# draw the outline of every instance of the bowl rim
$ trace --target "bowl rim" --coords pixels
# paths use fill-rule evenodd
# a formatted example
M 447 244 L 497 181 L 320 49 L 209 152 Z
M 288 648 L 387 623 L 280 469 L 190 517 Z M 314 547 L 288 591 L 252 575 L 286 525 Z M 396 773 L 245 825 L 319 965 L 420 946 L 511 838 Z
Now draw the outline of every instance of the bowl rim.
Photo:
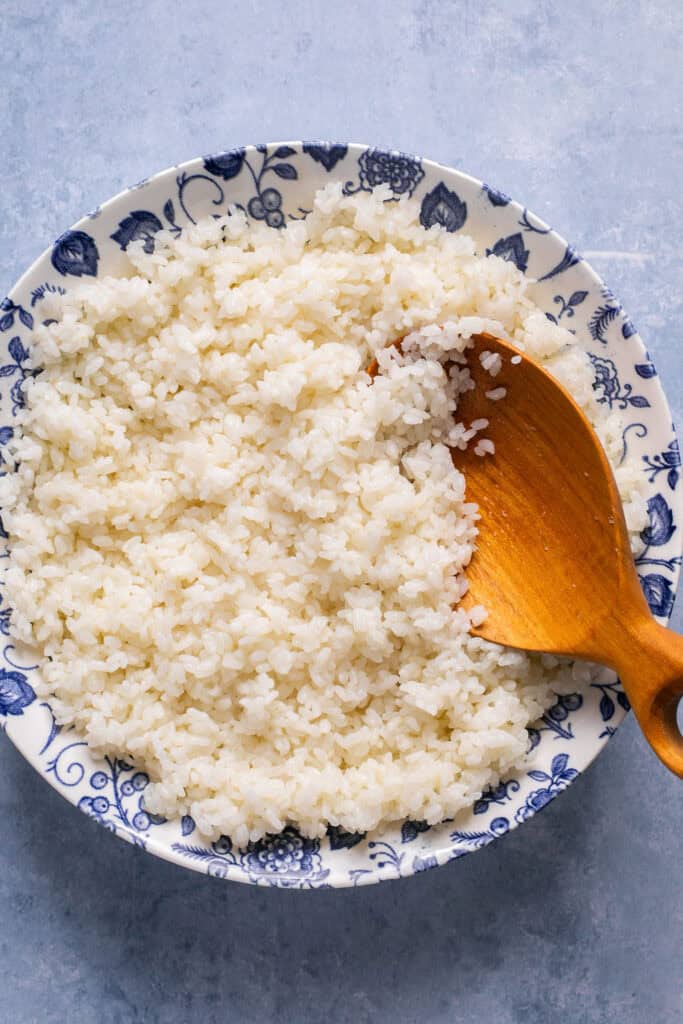
M 265 146 L 266 151 L 290 146 L 298 155 L 306 145 L 342 146 L 357 158 L 365 152 L 415 161 L 426 170 L 465 182 L 473 189 L 489 189 L 482 180 L 452 166 L 402 151 L 358 143 L 345 143 L 298 140 L 284 140 L 260 144 L 252 144 L 221 152 L 241 152 L 253 155 Z M 412 876 L 420 871 L 442 866 L 454 859 L 459 859 L 503 837 L 523 823 L 513 817 L 506 831 L 492 835 L 479 845 L 454 854 L 452 848 L 445 845 L 433 853 L 432 861 L 423 868 L 409 868 L 398 874 L 392 866 L 376 864 L 373 869 L 354 880 L 342 870 L 330 869 L 324 888 L 353 888 Z M 208 157 L 197 156 L 164 168 L 135 184 L 121 189 L 97 207 L 96 214 L 110 212 L 139 189 L 159 183 L 163 179 L 179 173 L 193 173 Z M 72 805 L 77 806 L 78 793 L 60 786 L 56 773 L 48 774 L 33 750 L 27 749 L 8 722 L 4 730 L 17 749 L 41 777 Z M 145 837 L 144 849 L 158 858 L 201 874 L 213 874 L 203 864 L 183 857 L 153 832 Z M 49 261 L 53 246 L 49 245 L 41 251 L 7 293 L 10 300 L 24 289 L 44 260 Z M 506 196 L 507 204 L 523 215 L 531 214 L 540 232 L 571 251 L 565 238 L 521 203 Z M 662 415 L 667 411 L 671 436 L 677 438 L 668 402 L 659 377 L 655 375 L 648 385 L 655 390 Z M 623 720 L 622 714 L 609 736 L 595 742 L 587 759 L 575 776 L 582 775 L 602 751 Z M 96 818 L 97 823 L 134 845 L 141 846 L 139 835 L 124 825 L 112 826 Z M 256 881 L 243 871 L 227 872 L 222 877 L 245 884 L 269 884 L 273 887 L 304 888 L 300 886 Z M 604 281 L 588 261 L 581 258 L 582 271 L 597 289 L 605 289 Z M 91 222 L 93 214 L 86 214 L 64 232 L 84 230 Z M 671 589 L 675 599 L 680 581 L 680 559 L 673 567 Z M 634 331 L 628 341 L 638 345 L 645 357 L 647 349 L 640 335 Z M 683 556 L 683 529 L 677 543 L 679 556 Z M 551 794 L 548 803 L 571 784 L 572 778 L 566 785 Z M 530 818 L 546 807 L 547 803 L 531 811 Z M 670 614 L 657 617 L 666 624 L 670 618 Z M 683 499 L 679 499 L 679 504 L 683 509 Z

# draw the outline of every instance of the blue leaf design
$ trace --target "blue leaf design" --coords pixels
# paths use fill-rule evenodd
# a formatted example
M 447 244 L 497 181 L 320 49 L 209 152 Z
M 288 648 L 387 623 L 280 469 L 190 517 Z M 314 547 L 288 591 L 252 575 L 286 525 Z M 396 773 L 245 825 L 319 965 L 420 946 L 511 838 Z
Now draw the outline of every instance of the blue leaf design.
M 542 782 L 545 781 L 550 781 L 550 776 L 546 773 L 540 770 L 532 770 L 527 773 L 529 777 L 536 781 Z
M 557 319 L 554 315 L 547 312 L 545 314 L 547 319 L 552 322 L 552 323 L 557 324 Z
M 581 261 L 580 255 L 574 250 L 572 246 L 567 245 L 565 253 L 563 257 L 557 265 L 544 275 L 537 280 L 541 281 L 548 280 L 569 269 Z
M 622 335 L 625 340 L 629 338 L 636 333 L 636 329 L 632 322 L 627 318 L 622 325 Z
M 608 694 L 604 692 L 601 698 L 599 706 L 601 717 L 604 722 L 608 721 L 613 717 L 615 709 L 614 703 Z
M 110 237 L 125 251 L 131 242 L 144 239 L 143 246 L 144 253 L 151 254 L 154 250 L 154 235 L 163 229 L 162 223 L 155 214 L 144 210 L 135 210 L 120 222 L 117 230 Z
M 19 311 L 18 313 L 19 319 L 24 326 L 29 329 L 32 329 L 34 323 L 32 315 L 26 310 L 19 306 Z
M 303 149 L 312 159 L 321 164 L 328 173 L 332 171 L 336 164 L 346 156 L 348 150 L 348 146 L 338 144 L 332 145 L 320 142 L 313 143 L 303 143 Z
M 10 312 L 3 315 L 0 319 L 0 332 L 4 332 L 12 328 L 14 321 L 14 312 Z
M 482 187 L 491 205 L 499 207 L 508 205 L 511 201 L 510 197 L 505 193 L 494 188 L 484 183 Z
M 96 276 L 99 255 L 95 242 L 89 235 L 82 231 L 67 231 L 56 240 L 51 256 L 51 261 L 56 270 L 62 275 L 85 276 Z
M 288 163 L 281 163 L 273 166 L 272 169 L 281 179 L 293 180 L 298 178 L 297 172 L 294 166 Z
M 585 300 L 588 295 L 588 291 L 584 290 L 579 290 L 574 292 L 573 292 L 568 301 L 567 305 L 573 307 L 574 307 L 580 304 Z
M 628 398 L 628 401 L 631 406 L 641 408 L 650 407 L 650 403 L 644 396 L 638 395 L 633 395 Z
M 638 364 L 634 366 L 635 371 L 641 378 L 648 379 L 656 376 L 657 375 L 655 366 L 650 362 L 642 364 Z
M 454 191 L 449 190 L 444 182 L 440 182 L 422 200 L 420 215 L 420 222 L 427 230 L 436 224 L 440 225 L 449 232 L 455 232 L 463 226 L 467 217 L 467 206 Z
M 355 846 L 364 839 L 365 835 L 364 833 L 347 832 L 338 826 L 330 826 L 327 831 L 331 850 L 338 850 Z
M 648 604 L 653 614 L 657 616 L 669 617 L 673 608 L 674 598 L 670 581 L 660 574 L 655 573 L 640 577 L 641 586 Z
M 24 709 L 35 700 L 35 693 L 33 689 L 28 683 L 25 675 L 17 671 L 7 671 L 3 669 L 0 673 L 0 715 L 21 715 Z
M 13 375 L 18 369 L 17 364 L 13 363 L 0 367 L 0 378 L 7 377 Z
M 679 473 L 677 469 L 671 469 L 667 474 L 667 483 L 671 490 L 675 490 L 677 484 L 679 479 Z
M 671 509 L 662 494 L 658 494 L 648 500 L 647 507 L 650 523 L 641 533 L 641 537 L 646 545 L 661 546 L 669 542 L 676 528 L 673 521 L 673 514 Z
M 226 152 L 205 157 L 203 163 L 207 172 L 224 180 L 229 180 L 237 176 L 242 169 L 245 158 L 245 151 L 243 147 Z
M 189 815 L 184 815 L 181 819 L 181 834 L 185 837 L 190 835 L 195 829 L 195 823 L 193 818 Z
M 285 159 L 294 155 L 295 155 L 296 151 L 292 147 L 285 145 L 278 147 L 272 155 L 275 159 Z
M 14 434 L 13 428 L 8 426 L 0 427 L 0 445 L 4 445 L 8 443 L 12 438 Z
M 402 824 L 401 831 L 401 839 L 402 843 L 406 843 L 414 841 L 420 833 L 427 831 L 429 827 L 425 821 L 417 821 L 407 820 Z
M 17 364 L 20 364 L 27 359 L 29 354 L 22 344 L 19 337 L 15 336 L 10 341 L 8 345 L 8 350 L 10 355 Z
M 588 324 L 590 333 L 593 340 L 606 344 L 607 340 L 604 335 L 612 321 L 617 315 L 619 311 L 618 306 L 606 305 L 602 305 L 595 311 Z
M 627 696 L 622 690 L 617 693 L 617 700 L 620 706 L 626 711 L 630 711 L 631 707 L 630 703 Z
M 526 272 L 528 264 L 529 250 L 525 248 L 524 239 L 521 233 L 515 233 L 515 234 L 499 239 L 492 248 L 486 250 L 486 256 L 493 255 L 515 264 L 522 273 Z
M 565 753 L 561 753 L 554 757 L 551 763 L 551 772 L 552 776 L 561 775 L 565 770 L 569 760 L 569 755 Z

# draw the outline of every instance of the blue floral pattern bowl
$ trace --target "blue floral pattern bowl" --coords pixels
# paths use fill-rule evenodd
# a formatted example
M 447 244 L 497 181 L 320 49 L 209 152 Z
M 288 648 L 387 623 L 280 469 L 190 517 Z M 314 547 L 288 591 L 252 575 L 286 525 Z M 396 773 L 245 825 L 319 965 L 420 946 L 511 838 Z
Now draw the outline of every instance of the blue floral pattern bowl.
M 285 143 L 236 149 L 185 163 L 126 189 L 66 232 L 31 267 L 0 306 L 0 450 L 13 436 L 16 415 L 24 403 L 23 383 L 34 373 L 28 359 L 34 325 L 48 317 L 48 295 L 66 290 L 76 279 L 120 272 L 128 245 L 138 239 L 151 252 L 162 228 L 180 236 L 185 226 L 203 217 L 222 214 L 235 203 L 276 230 L 308 213 L 314 192 L 325 183 L 338 180 L 348 194 L 387 184 L 394 198 L 413 196 L 420 205 L 420 220 L 426 229 L 437 223 L 450 232 L 463 230 L 474 237 L 479 250 L 509 260 L 536 282 L 531 293 L 551 321 L 570 327 L 592 362 L 597 400 L 623 413 L 623 458 L 628 451 L 641 467 L 647 486 L 649 525 L 642 533 L 643 549 L 637 560 L 642 585 L 653 613 L 664 622 L 671 614 L 681 559 L 682 489 L 679 450 L 669 411 L 651 359 L 621 305 L 577 252 L 538 218 L 502 192 L 454 170 L 409 155 L 362 146 L 315 142 Z M 32 764 L 60 793 L 107 829 L 154 854 L 204 873 L 250 883 L 292 888 L 344 887 L 401 877 L 440 865 L 480 848 L 527 820 L 570 784 L 606 744 L 629 708 L 618 682 L 607 674 L 581 692 L 561 696 L 530 731 L 531 758 L 523 770 L 486 792 L 458 819 L 431 828 L 421 821 L 406 821 L 375 835 L 352 834 L 331 827 L 323 840 L 304 838 L 293 828 L 238 850 L 226 836 L 209 845 L 188 816 L 170 822 L 146 812 L 144 801 L 148 775 L 118 758 L 94 759 L 77 733 L 56 727 L 48 704 L 37 701 L 31 679 L 39 669 L 29 651 L 18 648 L 8 634 L 9 610 L 0 603 L 0 629 L 4 637 L 0 667 L 0 726 Z

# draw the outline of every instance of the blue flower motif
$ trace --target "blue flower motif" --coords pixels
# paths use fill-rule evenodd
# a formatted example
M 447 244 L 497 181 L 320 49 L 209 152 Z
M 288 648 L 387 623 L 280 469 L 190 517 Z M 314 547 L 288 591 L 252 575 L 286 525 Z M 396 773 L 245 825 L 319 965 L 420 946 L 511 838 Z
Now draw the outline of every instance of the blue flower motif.
M 362 190 L 370 191 L 381 184 L 388 184 L 395 196 L 411 195 L 424 176 L 424 172 L 419 161 L 414 158 L 402 153 L 390 153 L 375 148 L 362 153 L 359 159 L 359 177 Z
M 245 148 L 237 148 L 229 151 L 205 157 L 203 163 L 207 172 L 224 180 L 229 180 L 237 176 L 240 172 L 244 163 L 245 157 Z
M 503 192 L 495 189 L 485 183 L 481 186 L 491 204 L 492 205 L 498 207 L 508 205 L 511 201 L 510 196 Z
M 250 874 L 256 876 L 276 876 L 280 879 L 297 879 L 311 874 L 320 869 L 319 840 L 303 838 L 294 827 L 289 826 L 282 832 L 248 845 L 242 856 L 242 864 Z
M 162 223 L 152 212 L 143 210 L 135 210 L 120 222 L 117 230 L 110 237 L 125 251 L 131 242 L 144 239 L 143 249 L 148 255 L 154 251 L 154 237 L 156 233 L 162 230 Z
M 515 264 L 522 273 L 526 272 L 528 264 L 529 250 L 525 248 L 524 239 L 521 233 L 515 233 L 515 234 L 499 239 L 492 248 L 486 250 L 486 256 L 493 255 Z
M 312 159 L 321 164 L 328 173 L 331 172 L 338 162 L 345 158 L 348 151 L 348 145 L 334 144 L 320 142 L 303 143 L 303 151 L 309 155 Z
M 619 408 L 625 409 L 629 406 L 641 408 L 649 407 L 649 400 L 643 395 L 633 394 L 633 386 L 628 383 L 622 386 L 619 380 L 615 364 L 612 360 L 597 356 L 589 352 L 588 355 L 594 367 L 594 375 L 593 390 L 600 395 L 597 400 L 601 404 L 607 404 L 611 409 L 615 403 Z
M 608 403 L 611 406 L 614 400 L 618 398 L 620 391 L 620 384 L 615 364 L 612 360 L 603 358 L 590 354 L 594 369 L 594 377 L 593 390 L 597 392 L 602 392 L 602 396 L 599 401 Z
M 443 182 L 439 182 L 437 186 L 426 195 L 421 203 L 420 221 L 427 230 L 435 224 L 439 224 L 449 232 L 455 232 L 463 226 L 467 217 L 467 206 L 454 191 L 449 190 Z
M 555 755 L 552 761 L 550 774 L 540 770 L 532 770 L 527 773 L 530 779 L 548 784 L 529 794 L 524 805 L 516 811 L 515 818 L 519 824 L 544 807 L 579 774 L 576 770 L 568 767 L 569 755 L 565 753 Z
M 25 708 L 29 706 L 35 699 L 35 693 L 33 689 L 28 683 L 25 675 L 17 671 L 9 671 L 2 669 L 0 673 L 0 715 L 10 715 L 17 716 L 22 714 Z
M 64 276 L 69 275 L 78 276 L 96 276 L 99 254 L 95 242 L 91 236 L 84 232 L 71 230 L 64 233 L 58 238 L 53 247 L 51 257 L 51 261 L 56 270 Z

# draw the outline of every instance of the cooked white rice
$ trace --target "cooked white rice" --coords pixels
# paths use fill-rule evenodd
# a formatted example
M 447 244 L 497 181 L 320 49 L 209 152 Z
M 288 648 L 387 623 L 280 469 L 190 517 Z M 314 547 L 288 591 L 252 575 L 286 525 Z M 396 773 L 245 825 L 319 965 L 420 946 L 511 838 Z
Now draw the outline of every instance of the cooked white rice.
M 49 701 L 58 722 L 76 724 L 94 751 L 125 756 L 150 772 L 146 808 L 168 816 L 189 812 L 207 837 L 230 834 L 239 844 L 295 822 L 306 835 L 321 835 L 328 824 L 360 832 L 406 817 L 434 823 L 452 816 L 524 759 L 528 727 L 560 692 L 576 690 L 578 668 L 550 657 L 505 650 L 468 635 L 486 610 L 450 610 L 467 588 L 464 570 L 475 548 L 476 512 L 444 443 L 463 446 L 476 435 L 451 415 L 468 375 L 460 355 L 472 333 L 484 330 L 508 337 L 547 366 L 573 392 L 599 433 L 616 473 L 631 530 L 643 527 L 643 510 L 636 476 L 629 464 L 617 466 L 621 427 L 594 401 L 589 363 L 569 332 L 552 325 L 527 296 L 527 281 L 509 261 L 477 257 L 470 237 L 420 227 L 415 201 L 385 202 L 382 192 L 344 197 L 336 186 L 318 192 L 311 215 L 279 232 L 247 221 L 239 212 L 189 228 L 176 240 L 158 235 L 154 254 L 130 246 L 130 276 L 76 285 L 59 304 L 58 322 L 38 330 L 32 357 L 45 371 L 26 386 L 28 405 L 13 452 L 19 465 L 0 484 L 4 520 L 11 536 L 11 563 L 6 575 L 14 638 L 35 644 L 44 660 L 38 694 Z M 363 368 L 378 354 L 382 371 L 372 386 Z M 397 338 L 412 333 L 402 353 L 382 351 Z M 449 379 L 442 365 L 445 351 L 457 362 Z M 476 442 L 489 457 L 494 447 L 484 438 Z

